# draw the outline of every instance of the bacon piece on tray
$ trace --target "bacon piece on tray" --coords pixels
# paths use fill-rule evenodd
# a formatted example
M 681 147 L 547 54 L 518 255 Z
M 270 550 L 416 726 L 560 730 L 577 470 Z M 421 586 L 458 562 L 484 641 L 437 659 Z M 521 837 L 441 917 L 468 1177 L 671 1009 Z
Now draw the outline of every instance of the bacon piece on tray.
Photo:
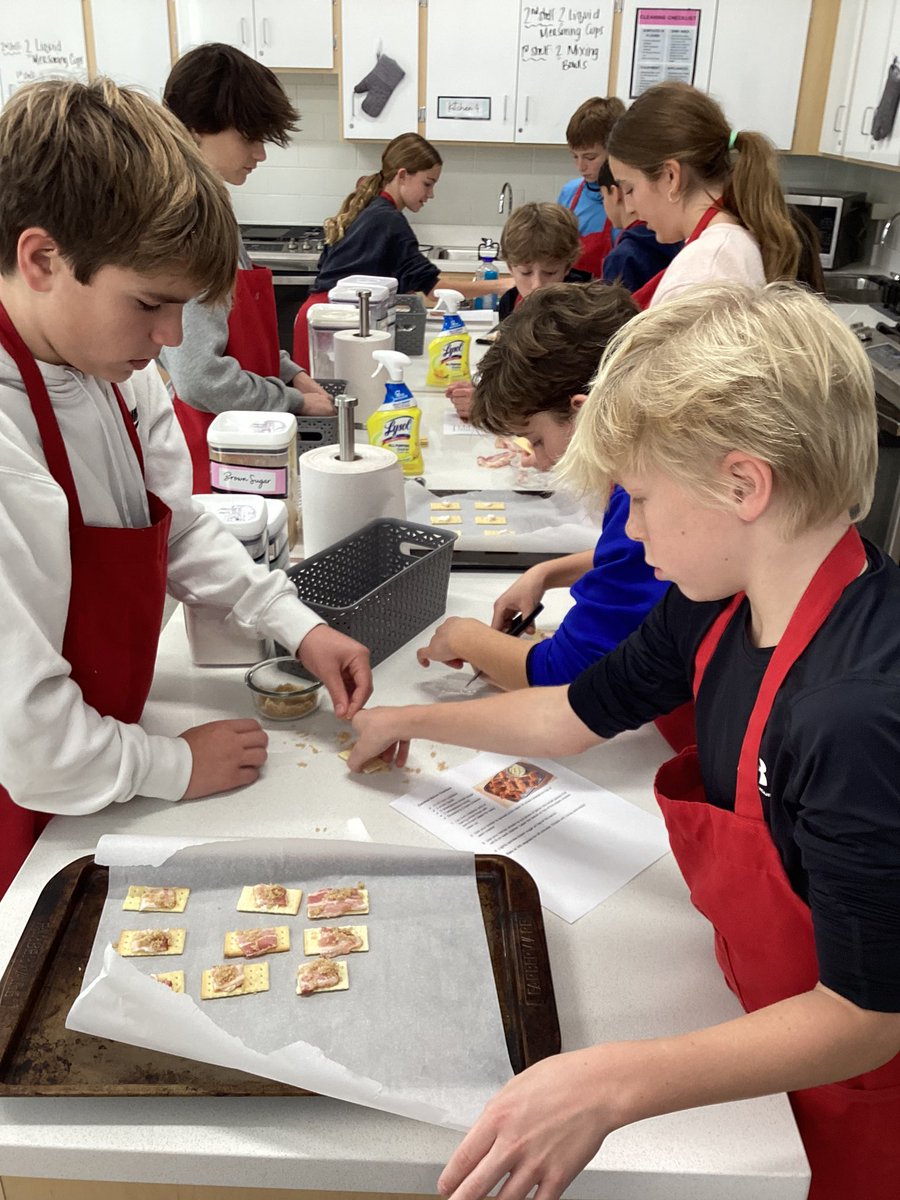
M 246 958 L 258 957 L 265 954 L 282 952 L 290 950 L 290 933 L 287 925 L 243 930 L 235 930 L 225 934 L 224 955 L 229 958 L 242 956 Z
M 349 984 L 347 965 L 344 961 L 336 961 L 326 958 L 317 958 L 312 961 L 301 965 L 297 972 L 297 995 L 306 996 L 322 991 L 348 990 Z
M 247 912 L 262 912 L 283 915 L 296 915 L 299 911 L 303 890 L 289 888 L 282 884 L 264 883 L 243 887 L 237 907 L 238 911 Z
M 122 957 L 140 956 L 175 955 L 183 953 L 185 941 L 185 929 L 149 929 L 147 930 L 126 930 L 121 932 L 116 948 Z
M 309 955 L 319 955 L 330 958 L 351 953 L 368 951 L 367 926 L 345 926 L 339 927 L 327 926 L 325 927 L 304 930 L 304 954 Z
M 129 887 L 123 903 L 123 910 L 149 912 L 184 912 L 190 892 L 189 888 L 178 887 L 134 886 Z
M 327 888 L 308 893 L 307 904 L 307 915 L 309 919 L 331 919 L 346 915 L 365 914 L 369 912 L 368 893 L 364 885 L 361 881 L 356 887 Z
M 269 990 L 269 970 L 267 962 L 252 965 L 230 964 L 218 965 L 203 971 L 201 979 L 201 999 L 205 1000 L 225 997 L 245 995 Z

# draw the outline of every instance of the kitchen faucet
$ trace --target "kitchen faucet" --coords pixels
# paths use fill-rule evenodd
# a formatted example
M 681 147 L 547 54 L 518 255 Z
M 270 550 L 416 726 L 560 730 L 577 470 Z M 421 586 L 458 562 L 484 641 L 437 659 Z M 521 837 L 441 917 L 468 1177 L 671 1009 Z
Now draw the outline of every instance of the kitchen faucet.
M 885 223 L 878 241 L 878 246 L 879 250 L 887 244 L 888 236 L 894 224 L 900 217 L 900 211 L 896 211 Z M 891 271 L 889 273 L 894 280 L 900 278 L 897 272 Z
M 509 182 L 504 182 L 499 193 L 498 213 L 503 214 L 505 210 L 505 205 L 508 200 L 508 207 L 506 211 L 511 212 L 513 207 L 513 196 L 511 187 Z

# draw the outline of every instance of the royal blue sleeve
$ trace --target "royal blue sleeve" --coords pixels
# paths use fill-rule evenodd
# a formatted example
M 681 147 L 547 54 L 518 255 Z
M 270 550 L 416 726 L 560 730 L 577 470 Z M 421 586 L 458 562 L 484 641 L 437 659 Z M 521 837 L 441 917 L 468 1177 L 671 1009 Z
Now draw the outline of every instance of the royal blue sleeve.
M 635 629 L 666 592 L 668 583 L 657 580 L 645 561 L 642 545 L 627 537 L 625 530 L 630 498 L 619 486 L 612 493 L 594 555 L 594 566 L 570 589 L 574 602 L 553 637 L 532 647 L 526 662 L 528 681 L 531 686 L 547 686 L 571 682 L 585 669 L 611 651 Z

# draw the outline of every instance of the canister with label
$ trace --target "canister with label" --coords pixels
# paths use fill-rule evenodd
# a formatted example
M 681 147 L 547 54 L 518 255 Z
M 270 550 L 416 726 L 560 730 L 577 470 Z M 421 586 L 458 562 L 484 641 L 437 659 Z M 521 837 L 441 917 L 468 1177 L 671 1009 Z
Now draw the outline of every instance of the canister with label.
M 234 410 L 218 414 L 209 427 L 207 434 L 212 488 L 215 493 L 239 493 L 284 500 L 287 506 L 289 544 L 293 545 L 297 540 L 299 529 L 296 441 L 297 437 L 296 417 L 290 413 Z

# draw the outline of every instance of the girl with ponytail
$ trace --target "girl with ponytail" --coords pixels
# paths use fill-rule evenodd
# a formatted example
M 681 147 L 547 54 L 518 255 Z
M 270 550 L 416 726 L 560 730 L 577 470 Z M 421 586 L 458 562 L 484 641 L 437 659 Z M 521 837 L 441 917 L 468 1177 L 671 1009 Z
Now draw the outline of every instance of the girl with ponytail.
M 779 178 L 776 150 L 762 133 L 731 130 L 719 105 L 706 94 L 684 83 L 665 82 L 646 90 L 613 126 L 608 145 L 610 166 L 629 212 L 647 223 L 662 244 L 685 240 L 685 246 L 668 267 L 633 295 L 642 308 L 655 305 L 692 285 L 724 279 L 751 285 L 796 277 L 801 246 L 785 202 Z
M 418 212 L 433 195 L 443 163 L 436 148 L 416 133 L 409 132 L 392 139 L 383 153 L 380 170 L 359 180 L 356 189 L 345 199 L 338 213 L 324 222 L 326 246 L 319 263 L 318 274 L 311 293 L 297 315 L 294 327 L 293 352 L 297 362 L 309 365 L 307 313 L 311 304 L 327 301 L 327 293 L 339 280 L 354 274 L 396 277 L 400 293 L 422 292 L 428 294 L 440 283 L 440 270 L 420 252 L 417 240 L 403 211 Z M 466 295 L 502 290 L 502 280 L 446 283 Z

